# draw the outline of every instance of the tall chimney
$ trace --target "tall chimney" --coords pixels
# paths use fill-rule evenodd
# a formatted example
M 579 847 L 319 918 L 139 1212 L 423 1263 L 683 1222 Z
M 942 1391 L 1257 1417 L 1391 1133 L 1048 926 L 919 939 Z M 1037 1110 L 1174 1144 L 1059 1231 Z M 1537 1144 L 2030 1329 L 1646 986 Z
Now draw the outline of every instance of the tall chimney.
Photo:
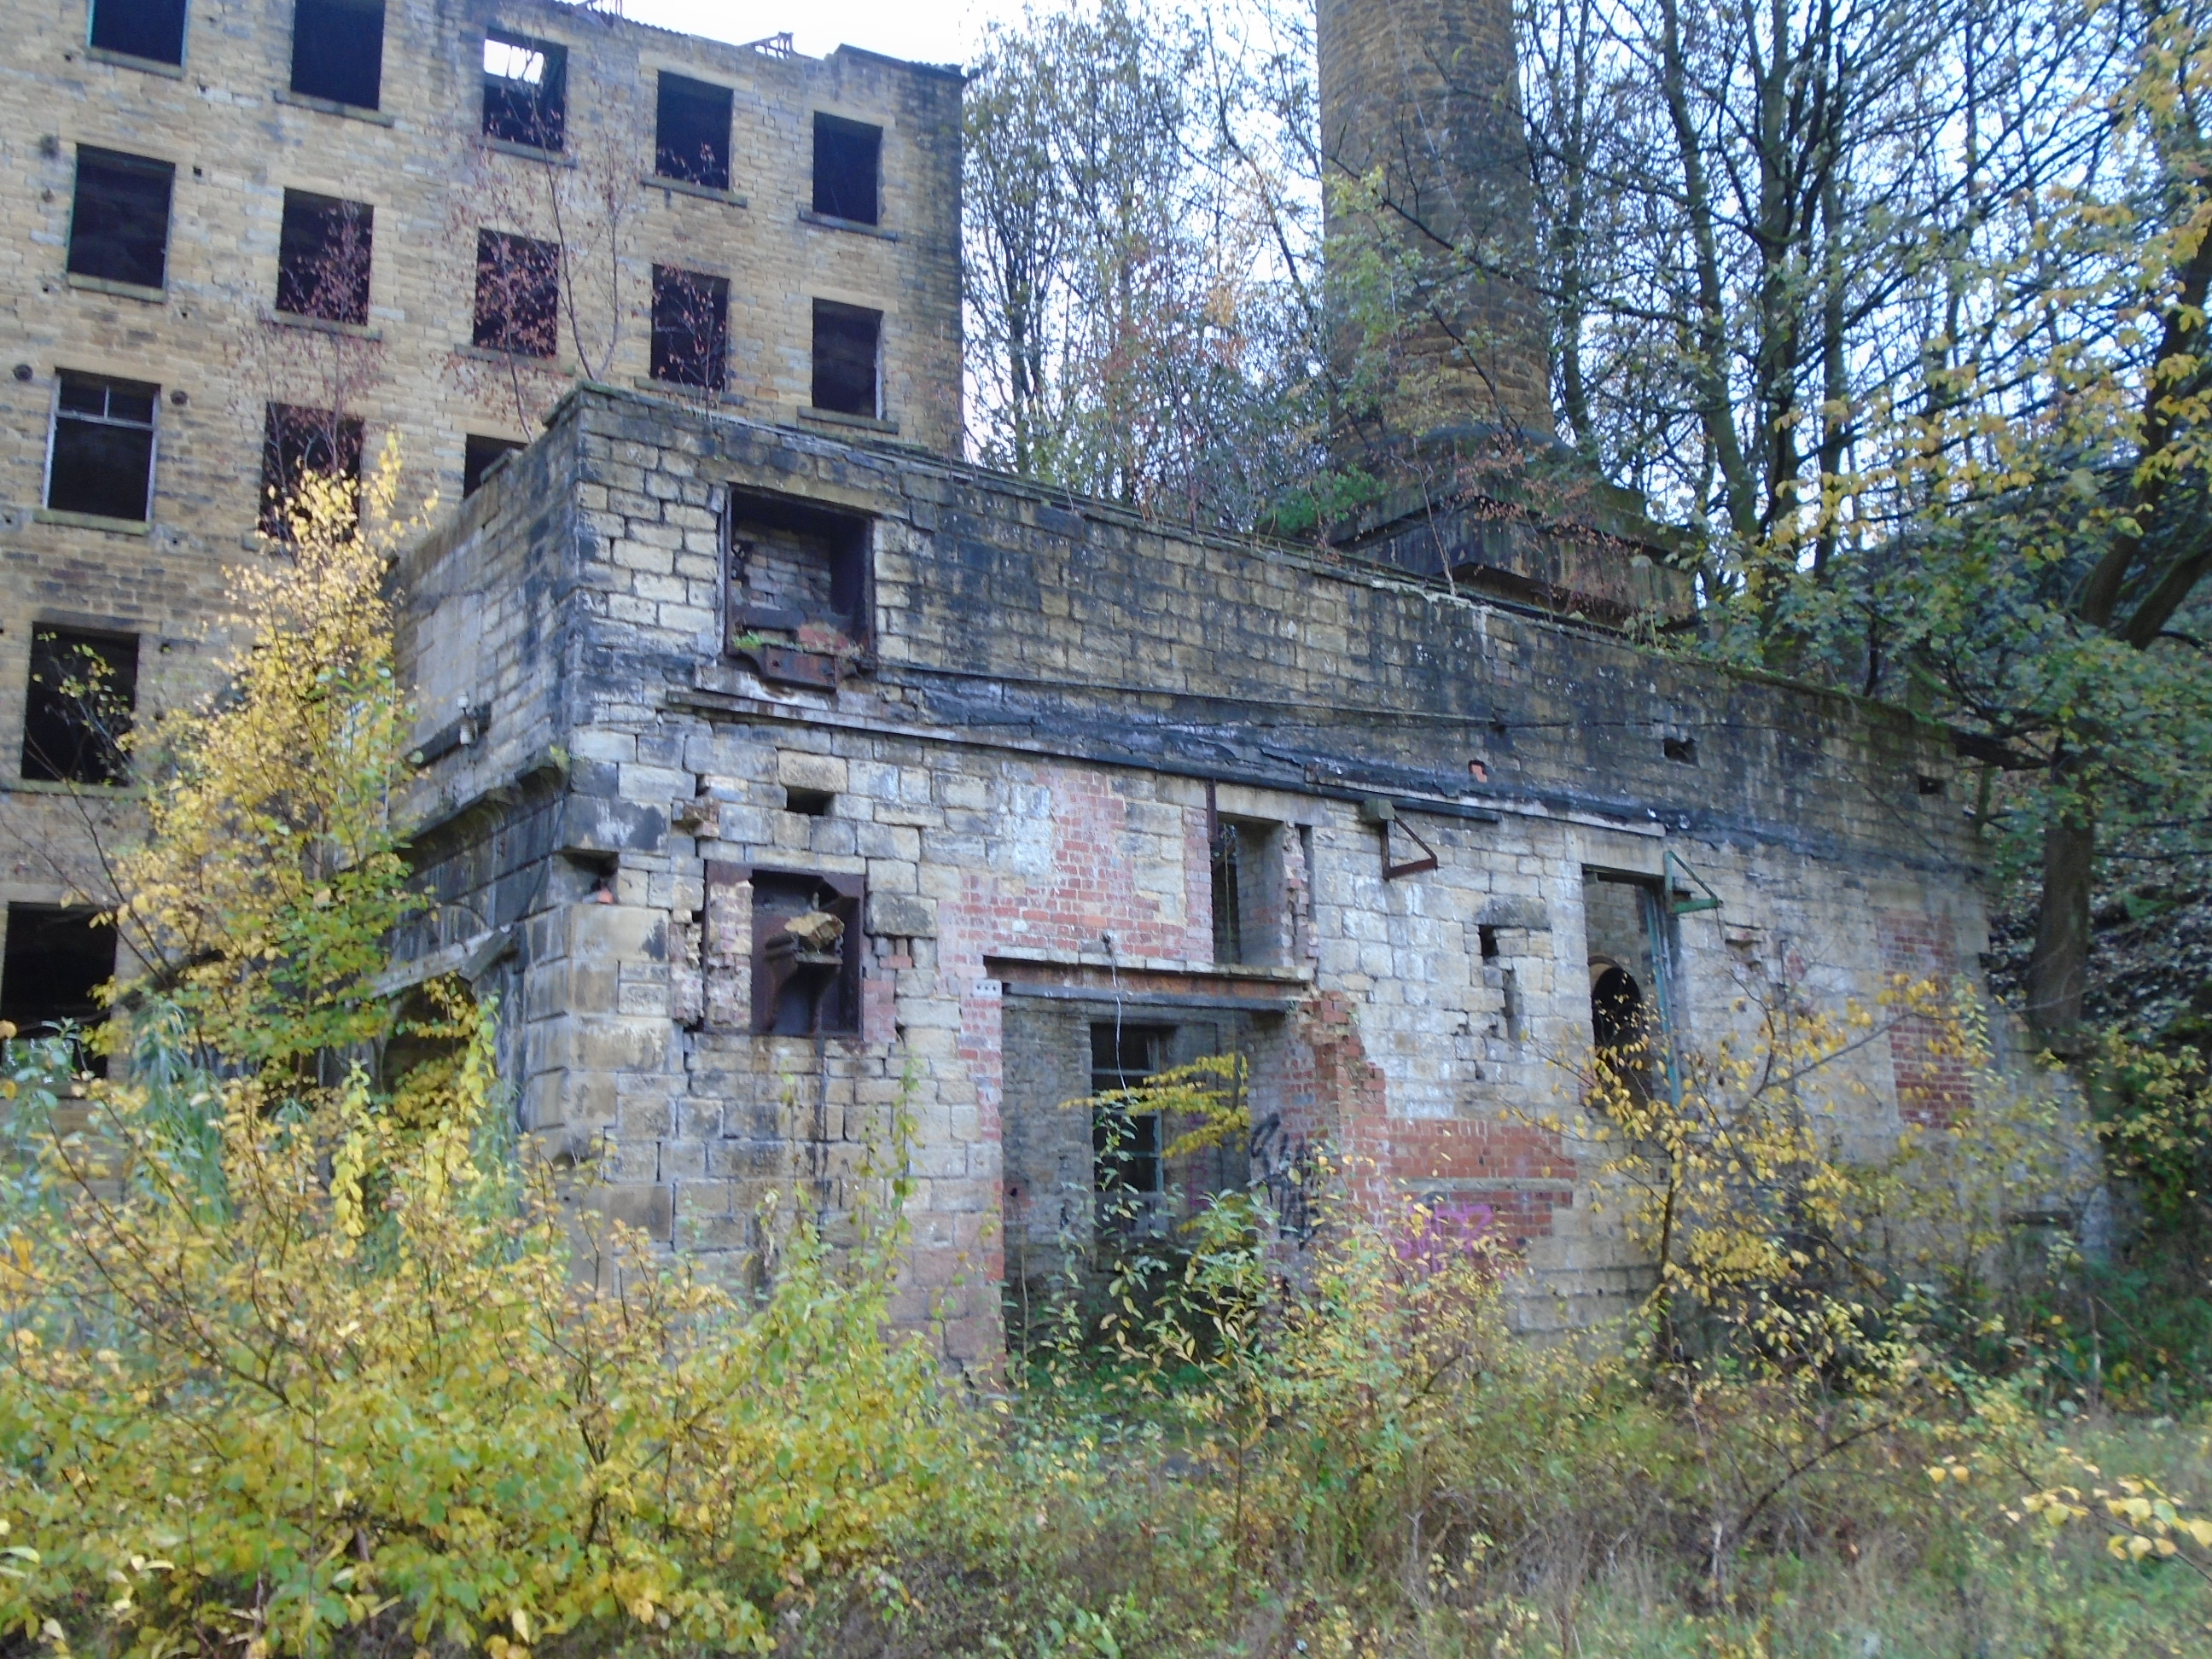
M 1529 159 L 1520 102 L 1511 0 L 1318 0 L 1318 44 L 1324 166 L 1333 198 L 1352 179 L 1380 184 L 1369 225 L 1414 275 L 1427 320 L 1416 326 L 1382 400 L 1382 422 L 1395 441 L 1518 428 L 1540 445 L 1556 438 L 1548 383 L 1548 348 L 1543 313 L 1534 295 L 1504 273 L 1529 268 L 1534 250 Z M 1361 228 L 1332 201 L 1326 228 L 1332 238 Z

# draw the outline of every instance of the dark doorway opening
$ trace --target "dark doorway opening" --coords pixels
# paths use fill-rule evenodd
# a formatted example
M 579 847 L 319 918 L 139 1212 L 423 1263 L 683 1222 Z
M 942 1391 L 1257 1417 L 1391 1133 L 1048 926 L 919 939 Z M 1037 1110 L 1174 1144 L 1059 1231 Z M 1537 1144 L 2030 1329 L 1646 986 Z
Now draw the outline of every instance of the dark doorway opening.
M 8 906 L 4 957 L 0 957 L 0 1018 L 13 1024 L 21 1037 L 52 1036 L 65 1021 L 84 1027 L 98 1024 L 106 1016 L 94 993 L 115 975 L 116 936 L 112 927 L 93 925 L 100 912 L 90 908 L 13 903 Z M 100 1076 L 106 1074 L 105 1056 L 82 1056 L 79 1063 Z

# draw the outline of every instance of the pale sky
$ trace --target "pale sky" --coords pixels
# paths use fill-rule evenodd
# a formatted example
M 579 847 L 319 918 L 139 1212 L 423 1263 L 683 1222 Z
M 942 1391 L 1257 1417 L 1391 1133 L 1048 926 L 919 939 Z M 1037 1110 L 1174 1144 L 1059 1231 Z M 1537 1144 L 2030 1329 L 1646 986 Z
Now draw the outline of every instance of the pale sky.
M 1017 17 L 1021 0 L 627 0 L 623 14 L 641 22 L 735 42 L 745 42 L 786 31 L 794 33 L 797 48 L 810 56 L 824 56 L 843 43 L 915 61 L 964 64 L 982 24 L 994 16 Z

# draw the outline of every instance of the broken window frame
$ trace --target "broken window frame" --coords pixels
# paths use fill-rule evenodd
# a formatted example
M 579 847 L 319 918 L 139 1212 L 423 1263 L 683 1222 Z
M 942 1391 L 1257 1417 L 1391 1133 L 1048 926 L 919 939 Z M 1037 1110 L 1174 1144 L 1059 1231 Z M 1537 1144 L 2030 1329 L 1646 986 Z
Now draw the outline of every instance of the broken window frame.
M 818 111 L 815 112 L 811 202 L 814 213 L 850 223 L 876 226 L 881 223 L 883 127 Z
M 491 470 L 507 456 L 527 447 L 524 442 L 493 434 L 465 434 L 462 497 L 465 500 L 481 488 Z
M 654 381 L 720 392 L 726 383 L 729 282 L 727 277 L 657 264 L 651 267 L 651 325 L 649 375 Z
M 131 781 L 125 743 L 135 712 L 140 652 L 137 635 L 34 622 L 27 684 L 19 775 L 30 781 L 101 787 L 120 787 Z
M 363 420 L 332 410 L 273 403 L 265 405 L 261 478 L 260 531 L 265 535 L 282 541 L 290 537 L 289 504 L 301 478 L 312 471 L 344 478 L 358 485 L 365 439 Z M 318 454 L 330 458 L 329 465 L 317 460 Z
M 294 26 L 289 87 L 294 94 L 354 109 L 380 110 L 381 64 L 387 19 L 386 0 L 294 0 Z M 339 21 L 347 16 L 374 20 L 347 25 Z M 330 40 L 332 33 L 348 35 L 349 39 Z
M 1165 1162 L 1161 1113 L 1131 1113 L 1097 1104 L 1092 1110 L 1092 1182 L 1094 1193 L 1152 1199 L 1164 1192 Z M 1175 1040 L 1176 1028 L 1147 1021 L 1126 1021 L 1117 1018 L 1091 1021 L 1089 1029 L 1091 1048 L 1090 1079 L 1091 1097 L 1136 1088 L 1170 1066 L 1170 1053 Z M 1150 1044 L 1142 1070 L 1129 1067 L 1125 1045 L 1133 1036 Z M 1099 1064 L 1100 1038 L 1109 1032 L 1115 1051 L 1110 1066 Z M 1127 1131 L 1118 1131 L 1113 1119 L 1118 1115 Z
M 374 252 L 374 210 L 371 204 L 288 188 L 284 191 L 275 309 L 282 313 L 364 327 L 368 319 Z
M 810 392 L 815 410 L 874 420 L 883 419 L 882 365 L 884 312 L 817 297 L 813 301 L 812 373 Z M 846 390 L 835 383 L 841 377 L 855 387 L 862 378 L 854 369 L 860 354 L 836 346 L 837 330 L 849 326 L 854 330 L 848 343 L 857 340 L 859 319 L 866 319 L 868 333 L 866 397 L 852 398 L 849 404 L 834 400 Z M 824 398 L 825 388 L 833 393 L 832 398 Z M 825 334 L 825 321 L 833 327 Z
M 188 20 L 188 0 L 91 0 L 88 8 L 87 45 L 97 51 L 155 64 L 182 67 Z
M 856 1039 L 864 1037 L 863 974 L 866 882 L 865 877 L 763 865 L 743 869 L 741 878 L 751 884 L 751 1030 L 754 1035 Z M 812 888 L 809 902 L 846 923 L 835 973 L 821 974 L 813 993 L 810 1028 L 805 1031 L 781 1030 L 799 975 L 818 970 L 822 964 L 778 963 L 770 945 L 783 928 L 762 927 L 763 919 L 804 913 L 771 909 L 765 902 L 771 893 L 790 894 Z M 709 871 L 726 879 L 739 873 L 738 867 L 717 865 Z
M 836 686 L 839 664 L 823 662 L 801 636 L 808 626 L 836 627 L 848 642 L 853 659 L 866 662 L 874 641 L 873 524 L 870 518 L 797 497 L 731 489 L 726 492 L 720 522 L 726 589 L 725 640 L 728 654 L 754 659 L 766 676 L 794 684 Z M 830 593 L 828 617 L 820 618 L 755 599 L 750 579 L 750 561 L 760 543 L 779 532 L 825 543 Z M 763 641 L 768 632 L 790 636 L 788 648 Z
M 166 289 L 167 242 L 173 216 L 175 167 L 172 162 L 85 144 L 78 144 L 66 263 L 70 275 L 155 290 Z M 159 195 L 158 228 L 125 224 L 134 213 L 153 216 L 155 196 Z
M 511 233 L 479 228 L 471 343 L 476 349 L 539 359 L 552 359 L 558 354 L 561 251 L 557 244 Z
M 494 27 L 485 30 L 482 56 L 481 133 L 488 138 L 557 154 L 565 149 L 567 48 L 560 44 Z M 511 74 L 495 67 L 495 48 L 504 48 L 512 63 L 518 57 L 523 73 Z M 539 78 L 533 82 L 527 77 L 530 59 L 536 58 Z
M 67 1020 L 84 1028 L 100 1024 L 106 1016 L 90 994 L 94 988 L 116 977 L 118 963 L 114 927 L 92 926 L 99 908 L 35 902 L 9 902 L 6 908 L 7 939 L 0 950 L 0 1017 L 14 1020 L 24 1037 L 58 1035 L 49 1028 Z M 40 936 L 50 929 L 57 935 L 79 924 L 94 938 L 72 971 L 64 971 L 53 954 L 39 951 Z M 106 1075 L 106 1056 L 79 1051 L 78 1064 L 98 1077 Z M 96 978 L 87 978 L 86 968 L 103 968 Z M 82 995 L 63 996 L 64 991 L 82 991 Z
M 654 176 L 726 192 L 732 174 L 732 92 L 729 87 L 663 70 L 657 77 Z
M 42 500 L 49 511 L 80 514 L 130 523 L 149 523 L 159 441 L 159 387 L 150 384 L 65 369 L 57 372 L 52 404 Z M 131 504 L 130 495 L 75 495 L 73 469 L 80 463 L 66 453 L 79 445 L 106 446 L 117 457 L 116 480 L 118 489 L 131 477 L 138 479 L 135 513 L 107 510 Z M 63 478 L 66 499 L 57 498 L 57 478 Z M 118 413 L 118 396 L 127 401 Z
M 1665 878 L 1591 867 L 1583 870 L 1585 957 L 1593 969 L 1601 962 L 1626 975 L 1635 992 L 1642 1039 L 1636 1063 L 1622 1068 L 1628 1085 L 1640 1091 L 1661 1084 L 1671 1097 L 1679 1097 L 1680 1085 L 1674 1048 L 1680 1034 L 1677 1013 L 1678 952 L 1674 920 L 1668 903 Z M 1589 921 L 1591 889 L 1601 885 L 1626 888 L 1634 893 L 1638 928 L 1648 970 L 1641 979 L 1617 952 L 1603 950 Z M 1603 975 L 1593 972 L 1590 978 L 1592 1051 L 1600 1066 L 1608 1064 L 1597 992 Z

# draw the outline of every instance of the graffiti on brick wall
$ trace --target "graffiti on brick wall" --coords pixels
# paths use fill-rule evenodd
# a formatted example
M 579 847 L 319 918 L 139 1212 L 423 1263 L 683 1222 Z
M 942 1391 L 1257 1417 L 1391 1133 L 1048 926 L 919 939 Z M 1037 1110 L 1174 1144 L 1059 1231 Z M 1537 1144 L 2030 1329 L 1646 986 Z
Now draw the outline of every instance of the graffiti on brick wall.
M 1324 1176 L 1321 1161 L 1306 1139 L 1286 1132 L 1279 1113 L 1272 1113 L 1253 1123 L 1247 1146 L 1252 1164 L 1254 1188 L 1263 1195 L 1275 1218 L 1278 1237 L 1303 1245 L 1310 1242 L 1317 1230 L 1316 1200 Z

